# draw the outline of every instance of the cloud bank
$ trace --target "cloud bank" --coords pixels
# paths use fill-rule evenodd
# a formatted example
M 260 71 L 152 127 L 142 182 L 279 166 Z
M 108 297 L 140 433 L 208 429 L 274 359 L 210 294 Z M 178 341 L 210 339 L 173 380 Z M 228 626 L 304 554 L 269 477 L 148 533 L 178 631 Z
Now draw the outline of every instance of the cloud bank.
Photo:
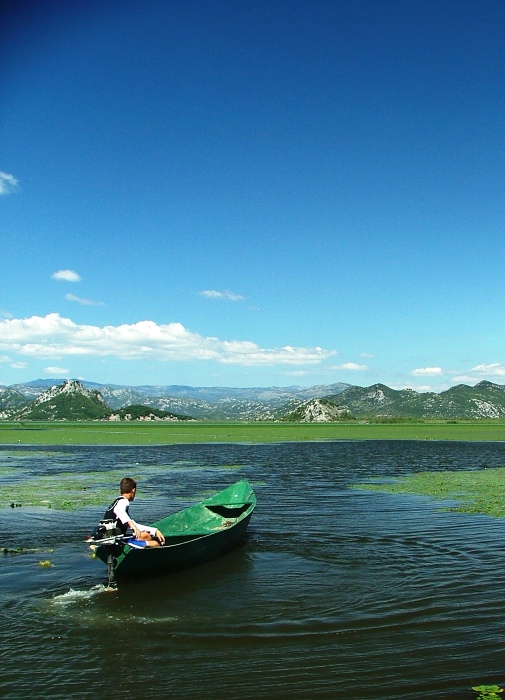
M 250 341 L 222 340 L 215 337 L 205 337 L 190 331 L 177 322 L 161 325 L 148 320 L 135 323 L 102 327 L 78 324 L 53 312 L 44 317 L 36 316 L 25 319 L 6 319 L 0 321 L 0 352 L 16 353 L 21 356 L 42 359 L 56 359 L 81 356 L 92 357 L 104 357 L 109 356 L 124 360 L 148 359 L 162 361 L 193 361 L 200 360 L 247 366 L 304 365 L 319 364 L 337 353 L 319 347 L 309 348 L 286 346 L 279 348 L 262 348 Z

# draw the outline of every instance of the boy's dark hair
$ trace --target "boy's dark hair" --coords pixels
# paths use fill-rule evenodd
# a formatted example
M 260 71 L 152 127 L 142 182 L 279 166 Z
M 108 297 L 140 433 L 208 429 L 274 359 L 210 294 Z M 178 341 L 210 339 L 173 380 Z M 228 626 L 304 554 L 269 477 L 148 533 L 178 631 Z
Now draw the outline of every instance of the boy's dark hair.
M 121 494 L 128 493 L 132 492 L 136 487 L 137 485 L 136 481 L 132 478 L 128 477 L 126 477 L 121 480 L 120 485 L 120 492 Z

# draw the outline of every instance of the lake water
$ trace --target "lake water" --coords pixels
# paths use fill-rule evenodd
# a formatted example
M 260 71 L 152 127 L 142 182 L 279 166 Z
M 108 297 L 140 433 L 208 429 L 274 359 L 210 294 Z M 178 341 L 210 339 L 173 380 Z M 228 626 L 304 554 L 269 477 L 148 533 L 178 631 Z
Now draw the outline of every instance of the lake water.
M 244 544 L 208 564 L 171 575 L 120 584 L 118 592 L 107 592 L 105 565 L 91 558 L 84 541 L 108 503 L 71 512 L 24 508 L 0 508 L 1 545 L 53 549 L 51 553 L 10 554 L 0 557 L 0 698 L 103 699 L 150 698 L 250 700 L 317 699 L 355 700 L 476 698 L 472 685 L 505 684 L 504 520 L 439 511 L 441 505 L 423 497 L 388 495 L 349 488 L 372 477 L 389 477 L 421 471 L 475 469 L 505 465 L 505 443 L 345 441 L 264 445 L 235 444 L 144 447 L 0 448 L 0 466 L 15 467 L 22 479 L 74 470 L 81 473 L 118 469 L 139 479 L 139 491 L 131 514 L 145 523 L 179 509 L 244 477 L 253 484 L 259 501 Z M 40 567 L 40 559 L 51 559 L 52 568 Z M 9 476 L 1 488 L 9 489 Z

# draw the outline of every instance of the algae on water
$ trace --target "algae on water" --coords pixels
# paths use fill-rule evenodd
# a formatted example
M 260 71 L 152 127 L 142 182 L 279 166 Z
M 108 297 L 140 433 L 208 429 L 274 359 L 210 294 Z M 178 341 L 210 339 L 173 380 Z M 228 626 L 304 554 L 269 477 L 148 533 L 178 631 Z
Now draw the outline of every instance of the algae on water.
M 0 492 L 0 508 L 29 506 L 42 507 L 71 511 L 88 506 L 102 506 L 110 502 L 118 491 L 119 481 L 126 475 L 130 474 L 139 480 L 139 492 L 153 498 L 157 496 L 156 479 L 160 474 L 160 470 L 173 469 L 173 465 L 142 466 L 135 463 L 135 465 L 107 471 L 82 472 L 62 471 L 46 474 L 36 475 L 29 471 L 0 466 L 0 474 L 4 477 L 3 486 Z M 225 469 L 239 469 L 240 465 L 225 464 L 220 467 L 211 467 Z
M 394 478 L 389 482 L 374 480 L 353 486 L 357 488 L 395 494 L 411 494 L 428 496 L 438 500 L 455 501 L 454 505 L 442 508 L 450 511 L 474 514 L 483 514 L 494 517 L 505 517 L 505 467 L 470 471 L 454 471 L 422 472 L 403 477 Z
M 114 470 L 106 473 L 100 472 L 77 473 L 61 472 L 56 474 L 35 476 L 32 474 L 27 478 L 6 481 L 0 491 L 0 507 L 12 507 L 35 506 L 65 510 L 74 510 L 87 506 L 99 506 L 110 501 L 123 474 L 123 470 Z

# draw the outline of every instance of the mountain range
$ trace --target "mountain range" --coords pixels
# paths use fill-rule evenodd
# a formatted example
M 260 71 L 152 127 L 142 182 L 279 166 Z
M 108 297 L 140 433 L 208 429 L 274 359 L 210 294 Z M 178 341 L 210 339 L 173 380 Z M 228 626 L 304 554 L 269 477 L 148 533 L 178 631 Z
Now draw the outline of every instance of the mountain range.
M 309 389 L 295 386 L 288 387 L 233 388 L 219 387 L 196 387 L 177 385 L 146 385 L 140 386 L 106 385 L 82 381 L 80 386 L 89 391 L 97 391 L 112 412 L 133 405 L 145 405 L 174 414 L 192 417 L 199 420 L 274 420 L 278 418 L 278 412 L 289 402 L 293 402 L 297 405 L 304 401 L 317 397 L 322 397 L 331 392 L 334 396 L 351 385 L 341 383 L 314 386 Z M 60 384 L 62 380 L 40 379 L 24 384 L 17 384 L 6 387 L 0 387 L 0 419 L 16 419 L 23 408 L 53 386 Z
M 247 388 L 197 387 L 176 385 L 134 386 L 110 385 L 69 380 L 60 385 L 59 380 L 42 379 L 0 388 L 0 420 L 95 420 L 99 419 L 186 420 L 287 420 L 307 422 L 358 419 L 392 419 L 399 418 L 430 419 L 490 419 L 505 418 L 505 386 L 483 381 L 473 387 L 461 384 L 439 393 L 430 392 L 422 393 L 410 389 L 396 390 L 381 384 L 363 387 L 340 383 L 305 388 L 300 386 Z

